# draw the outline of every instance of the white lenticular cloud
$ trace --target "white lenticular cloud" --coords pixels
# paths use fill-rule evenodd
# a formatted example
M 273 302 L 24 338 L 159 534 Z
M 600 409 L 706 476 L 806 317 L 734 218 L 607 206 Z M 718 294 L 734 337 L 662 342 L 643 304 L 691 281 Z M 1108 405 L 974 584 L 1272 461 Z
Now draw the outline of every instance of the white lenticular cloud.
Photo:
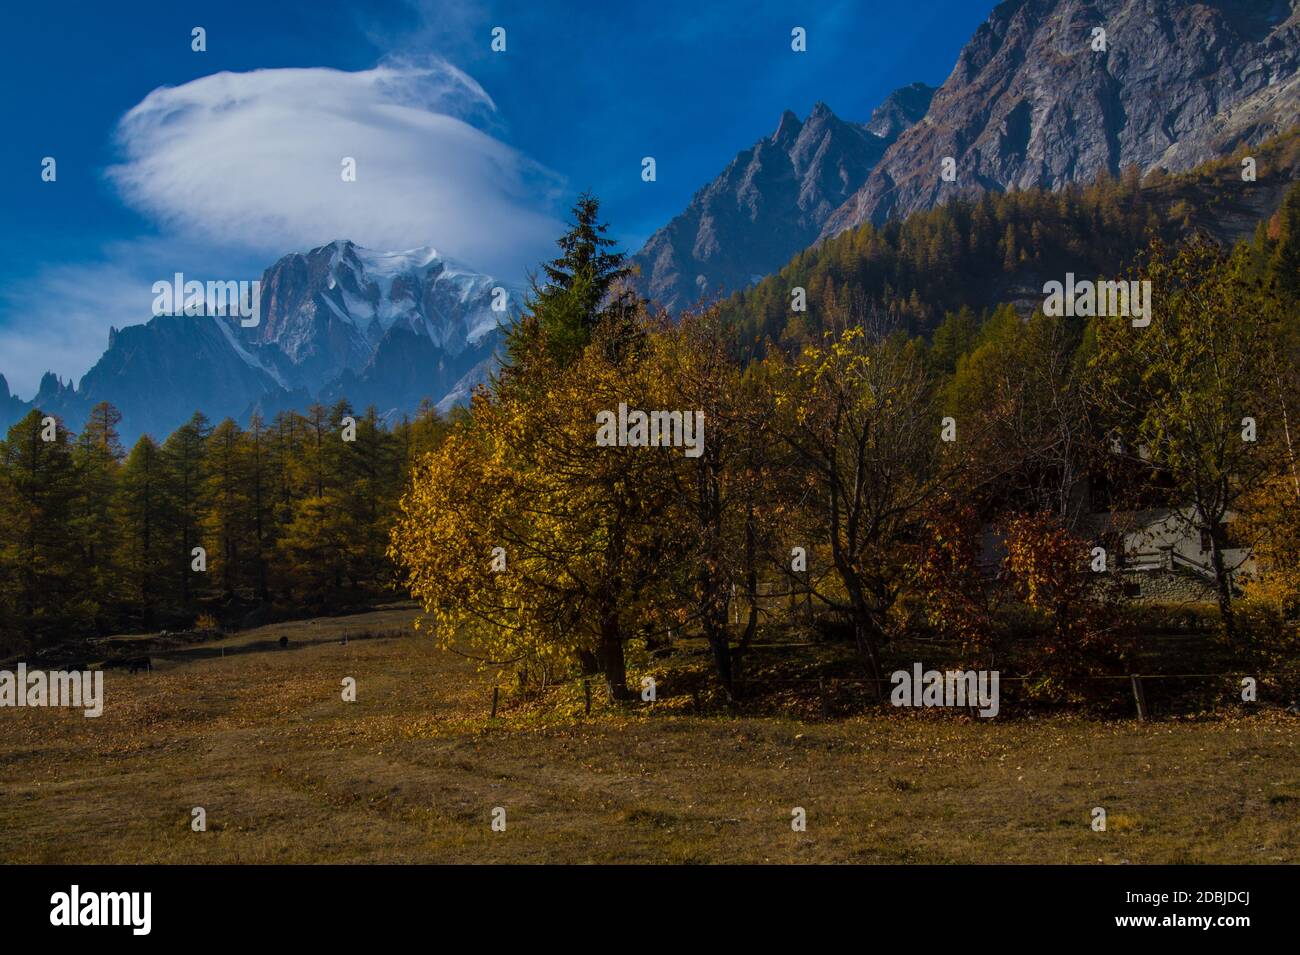
M 318 68 L 219 73 L 178 86 L 156 89 L 123 117 L 116 132 L 126 160 L 108 171 L 125 201 L 166 228 L 190 236 L 275 254 L 318 246 L 339 237 L 376 249 L 402 249 L 426 244 L 489 273 L 513 279 L 545 257 L 562 226 L 552 213 L 559 189 L 558 178 L 511 147 L 469 124 L 466 117 L 491 116 L 496 106 L 475 80 L 441 60 L 421 64 L 391 63 L 358 73 Z M 356 181 L 343 181 L 343 158 L 355 159 Z

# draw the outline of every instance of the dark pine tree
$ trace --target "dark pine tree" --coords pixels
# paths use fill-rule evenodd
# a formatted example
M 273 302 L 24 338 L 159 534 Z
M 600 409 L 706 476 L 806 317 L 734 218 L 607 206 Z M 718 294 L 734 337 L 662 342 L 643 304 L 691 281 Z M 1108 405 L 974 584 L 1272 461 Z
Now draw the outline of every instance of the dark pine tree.
M 572 210 L 573 220 L 568 231 L 556 241 L 562 255 L 543 265 L 544 280 L 533 277 L 527 315 L 513 327 L 507 338 L 505 379 L 521 374 L 534 350 L 541 347 L 551 359 L 563 365 L 570 363 L 590 341 L 594 330 L 602 322 L 626 312 L 629 296 L 615 289 L 617 282 L 629 274 L 624 254 L 611 248 L 617 243 L 605 235 L 608 225 L 599 221 L 599 200 L 584 192 Z

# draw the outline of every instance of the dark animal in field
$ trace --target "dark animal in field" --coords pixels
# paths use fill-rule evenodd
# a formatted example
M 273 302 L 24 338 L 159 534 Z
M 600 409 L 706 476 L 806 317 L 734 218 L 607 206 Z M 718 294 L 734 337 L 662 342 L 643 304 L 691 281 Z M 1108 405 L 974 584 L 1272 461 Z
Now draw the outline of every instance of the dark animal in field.
M 279 639 L 279 646 L 284 649 L 288 644 L 288 640 L 287 636 L 281 636 Z
M 152 671 L 152 665 L 150 657 L 146 656 L 141 656 L 128 659 L 124 662 L 130 675 L 142 670 Z

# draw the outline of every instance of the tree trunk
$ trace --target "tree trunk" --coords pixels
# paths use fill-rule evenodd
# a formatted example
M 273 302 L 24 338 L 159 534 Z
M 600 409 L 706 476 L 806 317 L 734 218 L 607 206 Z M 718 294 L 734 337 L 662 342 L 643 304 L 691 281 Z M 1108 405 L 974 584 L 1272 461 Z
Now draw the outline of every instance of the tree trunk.
M 624 645 L 616 620 L 603 622 L 601 637 L 596 656 L 605 679 L 610 699 L 619 701 L 631 699 L 633 695 L 627 688 L 624 649 Z
M 746 529 L 746 593 L 749 604 L 748 617 L 744 628 L 741 633 L 732 660 L 733 678 L 740 668 L 745 654 L 756 632 L 760 614 L 758 584 L 757 537 L 752 504 L 747 514 Z
M 724 628 L 720 633 L 708 636 L 708 642 L 712 651 L 717 673 L 729 703 L 735 700 L 733 681 L 731 653 L 727 634 Z
M 857 646 L 868 665 L 877 700 L 884 700 L 883 675 L 876 639 L 878 628 L 867 612 L 854 608 L 854 635 Z
M 703 631 L 713 656 L 717 675 L 729 702 L 734 701 L 733 659 L 727 626 L 728 609 L 724 601 L 706 600 L 702 606 L 701 623 Z
M 1235 641 L 1236 635 L 1235 617 L 1232 605 L 1232 587 L 1230 575 L 1225 568 L 1221 543 L 1217 530 L 1217 525 L 1212 524 L 1210 534 L 1211 556 L 1216 582 L 1219 612 L 1225 635 L 1231 641 Z

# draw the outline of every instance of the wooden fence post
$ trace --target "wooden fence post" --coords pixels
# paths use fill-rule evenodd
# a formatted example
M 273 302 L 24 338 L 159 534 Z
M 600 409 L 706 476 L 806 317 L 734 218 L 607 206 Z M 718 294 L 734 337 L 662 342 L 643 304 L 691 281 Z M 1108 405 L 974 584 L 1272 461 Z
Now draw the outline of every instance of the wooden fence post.
M 591 707 L 591 688 L 589 679 L 584 679 L 585 711 L 585 715 L 590 715 Z
M 495 719 L 497 715 L 499 696 L 499 686 L 494 686 L 493 690 L 491 712 L 491 718 Z
M 1143 686 L 1139 675 L 1131 675 L 1131 683 L 1138 714 L 1138 721 L 1145 721 L 1147 717 L 1147 708 Z

